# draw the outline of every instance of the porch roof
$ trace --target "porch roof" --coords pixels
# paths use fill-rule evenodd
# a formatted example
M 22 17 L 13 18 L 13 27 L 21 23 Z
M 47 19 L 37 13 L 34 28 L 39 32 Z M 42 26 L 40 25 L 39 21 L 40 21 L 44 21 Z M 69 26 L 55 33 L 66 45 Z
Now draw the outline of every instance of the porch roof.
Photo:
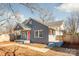
M 47 25 L 51 27 L 60 27 L 63 23 L 62 19 L 61 21 L 56 21 L 48 23 Z
M 15 30 L 31 30 L 31 28 L 22 24 L 17 24 L 14 29 Z

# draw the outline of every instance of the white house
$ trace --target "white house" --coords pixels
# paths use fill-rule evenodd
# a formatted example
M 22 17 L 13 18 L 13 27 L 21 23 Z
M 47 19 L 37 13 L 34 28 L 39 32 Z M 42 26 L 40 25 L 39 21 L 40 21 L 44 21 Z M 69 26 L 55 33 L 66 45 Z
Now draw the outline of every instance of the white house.
M 62 36 L 63 35 L 64 27 L 64 21 L 53 21 L 55 22 L 51 22 L 47 24 L 49 28 L 49 42 L 52 42 L 57 41 L 56 38 L 58 36 Z

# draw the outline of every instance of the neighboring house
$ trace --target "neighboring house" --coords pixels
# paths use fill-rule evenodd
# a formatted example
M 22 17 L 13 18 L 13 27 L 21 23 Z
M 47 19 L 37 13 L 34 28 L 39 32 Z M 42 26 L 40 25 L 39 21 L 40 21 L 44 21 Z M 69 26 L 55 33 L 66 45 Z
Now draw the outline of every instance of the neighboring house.
M 50 28 L 54 30 L 56 31 L 52 34 L 59 35 L 63 35 L 63 32 L 62 32 L 64 29 L 64 22 L 62 21 L 55 21 L 47 24 L 49 28 Z
M 62 21 L 53 21 L 55 22 L 51 22 L 47 24 L 47 25 L 49 29 L 49 42 L 53 42 L 58 40 L 57 39 L 56 40 L 57 36 L 62 36 L 63 35 L 64 27 L 64 22 Z

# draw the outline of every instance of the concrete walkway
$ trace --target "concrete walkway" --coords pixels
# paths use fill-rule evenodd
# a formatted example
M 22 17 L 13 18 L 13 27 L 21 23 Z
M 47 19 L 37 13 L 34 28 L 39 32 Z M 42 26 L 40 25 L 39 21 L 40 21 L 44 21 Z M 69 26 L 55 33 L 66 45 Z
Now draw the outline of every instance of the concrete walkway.
M 14 45 L 22 47 L 26 47 L 25 48 L 27 47 L 33 50 L 45 53 L 46 52 L 50 49 L 44 48 L 40 48 L 34 47 L 27 45 L 15 43 L 10 43 L 12 44 L 4 44 L 0 45 L 0 47 L 10 46 Z

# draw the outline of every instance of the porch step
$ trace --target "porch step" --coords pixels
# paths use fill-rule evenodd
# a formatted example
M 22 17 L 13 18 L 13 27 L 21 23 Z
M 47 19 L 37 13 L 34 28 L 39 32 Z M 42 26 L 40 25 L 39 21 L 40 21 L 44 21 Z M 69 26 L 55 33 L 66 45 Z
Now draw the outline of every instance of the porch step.
M 22 44 L 29 43 L 31 42 L 28 40 L 16 40 L 14 41 Z

